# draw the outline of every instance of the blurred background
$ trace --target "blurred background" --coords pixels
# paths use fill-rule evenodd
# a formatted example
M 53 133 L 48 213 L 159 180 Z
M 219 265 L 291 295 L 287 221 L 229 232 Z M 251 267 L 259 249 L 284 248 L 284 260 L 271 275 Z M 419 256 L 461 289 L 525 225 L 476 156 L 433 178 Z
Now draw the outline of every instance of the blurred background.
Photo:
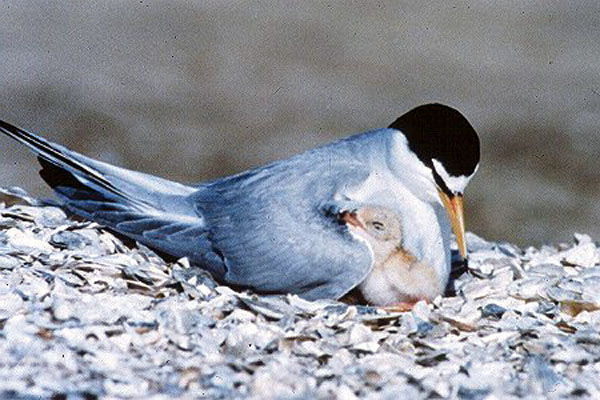
M 102 160 L 184 182 L 197 182 L 257 166 L 356 132 L 387 126 L 399 115 L 421 103 L 436 101 L 455 106 L 469 119 L 482 138 L 482 164 L 467 193 L 467 228 L 490 240 L 509 241 L 523 246 L 570 241 L 574 232 L 587 233 L 600 240 L 600 136 L 600 5 L 594 0 L 571 2 L 526 1 L 522 2 L 294 1 L 120 1 L 86 2 L 3 0 L 0 4 L 0 118 Z M 37 174 L 37 162 L 27 151 L 7 138 L 0 138 L 0 186 L 18 185 L 38 196 L 50 195 Z

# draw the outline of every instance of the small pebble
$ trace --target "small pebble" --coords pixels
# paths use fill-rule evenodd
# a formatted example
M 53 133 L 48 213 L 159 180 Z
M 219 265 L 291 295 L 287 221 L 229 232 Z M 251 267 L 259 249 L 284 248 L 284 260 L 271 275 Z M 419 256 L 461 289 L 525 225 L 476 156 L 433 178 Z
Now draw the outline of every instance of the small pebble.
M 496 304 L 490 303 L 491 304 L 487 304 L 482 308 L 481 313 L 482 311 L 482 317 L 487 318 L 501 319 L 502 315 L 506 312 L 506 309 Z

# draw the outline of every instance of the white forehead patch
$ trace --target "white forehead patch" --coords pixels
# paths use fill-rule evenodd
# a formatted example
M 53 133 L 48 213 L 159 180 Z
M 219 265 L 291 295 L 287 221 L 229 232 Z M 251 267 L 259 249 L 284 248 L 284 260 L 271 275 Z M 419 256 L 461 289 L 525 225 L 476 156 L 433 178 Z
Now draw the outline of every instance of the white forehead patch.
M 477 165 L 475 169 L 471 175 L 467 176 L 462 175 L 457 177 L 456 176 L 452 176 L 447 172 L 442 163 L 435 159 L 432 159 L 433 166 L 438 175 L 440 176 L 450 191 L 454 193 L 463 193 L 467 185 L 472 177 L 477 171 L 479 165 Z

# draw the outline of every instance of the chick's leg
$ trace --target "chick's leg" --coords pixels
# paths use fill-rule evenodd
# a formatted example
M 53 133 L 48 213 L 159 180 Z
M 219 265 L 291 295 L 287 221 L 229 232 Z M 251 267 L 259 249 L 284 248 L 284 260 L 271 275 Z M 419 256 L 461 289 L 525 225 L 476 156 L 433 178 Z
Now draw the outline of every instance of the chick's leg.
M 420 301 L 424 301 L 428 304 L 430 302 L 426 299 L 419 299 L 417 300 L 405 302 L 399 302 L 386 306 L 382 307 L 382 309 L 388 312 L 407 312 L 412 311 L 412 310 L 416 303 Z

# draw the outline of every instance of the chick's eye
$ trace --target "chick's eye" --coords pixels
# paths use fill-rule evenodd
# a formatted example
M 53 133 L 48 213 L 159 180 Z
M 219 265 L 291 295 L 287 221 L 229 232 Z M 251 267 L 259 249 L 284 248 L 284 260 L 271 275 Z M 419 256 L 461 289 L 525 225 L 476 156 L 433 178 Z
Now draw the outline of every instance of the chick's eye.
M 384 231 L 385 229 L 385 225 L 381 222 L 377 221 L 373 221 L 372 224 L 373 228 L 379 231 Z

